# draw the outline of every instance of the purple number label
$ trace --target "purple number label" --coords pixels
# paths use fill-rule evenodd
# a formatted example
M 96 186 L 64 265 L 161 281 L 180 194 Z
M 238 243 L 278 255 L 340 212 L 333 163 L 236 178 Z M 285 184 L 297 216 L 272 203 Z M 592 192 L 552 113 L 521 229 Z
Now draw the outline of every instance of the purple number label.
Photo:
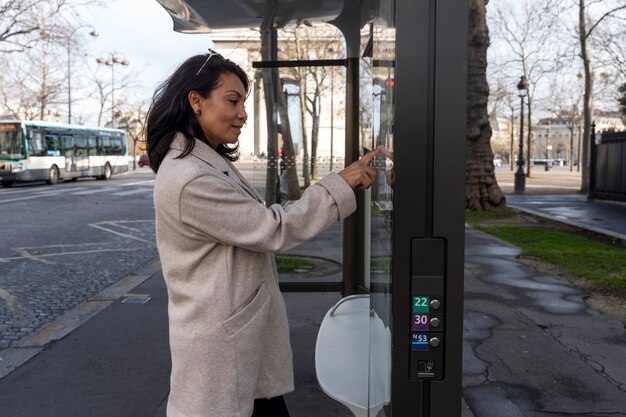
M 427 314 L 412 314 L 412 331 L 428 331 L 429 329 L 429 315 Z

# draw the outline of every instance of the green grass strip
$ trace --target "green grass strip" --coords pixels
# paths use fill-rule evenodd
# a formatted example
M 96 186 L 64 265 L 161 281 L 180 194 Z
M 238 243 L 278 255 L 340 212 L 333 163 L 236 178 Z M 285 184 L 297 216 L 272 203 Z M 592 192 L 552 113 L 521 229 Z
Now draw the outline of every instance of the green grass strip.
M 293 273 L 299 269 L 303 269 L 310 270 L 314 268 L 314 264 L 305 259 L 299 257 L 279 255 L 276 255 L 275 258 L 277 266 L 278 273 Z
M 371 257 L 370 262 L 370 269 L 378 272 L 391 273 L 391 257 Z
M 609 244 L 593 240 L 573 233 L 551 230 L 547 227 L 529 227 L 505 224 L 499 224 L 487 226 L 474 224 L 475 227 L 521 248 L 526 255 L 544 260 L 576 276 L 584 278 L 594 283 L 597 287 L 626 296 L 626 250 Z

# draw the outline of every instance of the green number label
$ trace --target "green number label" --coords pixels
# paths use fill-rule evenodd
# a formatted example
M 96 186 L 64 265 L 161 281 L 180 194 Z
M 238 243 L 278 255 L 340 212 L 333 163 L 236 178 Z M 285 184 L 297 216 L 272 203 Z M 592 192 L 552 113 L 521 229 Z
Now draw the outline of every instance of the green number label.
M 413 307 L 412 312 L 415 313 L 428 313 L 429 311 L 430 296 L 414 296 L 413 299 Z

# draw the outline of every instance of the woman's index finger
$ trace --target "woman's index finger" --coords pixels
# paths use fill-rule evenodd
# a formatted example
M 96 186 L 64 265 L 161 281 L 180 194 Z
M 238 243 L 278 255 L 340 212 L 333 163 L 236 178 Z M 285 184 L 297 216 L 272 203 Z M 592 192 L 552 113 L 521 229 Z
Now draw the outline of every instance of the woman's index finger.
M 361 157 L 360 161 L 364 161 L 362 162 L 366 164 L 368 163 L 374 158 L 379 155 L 383 148 L 384 147 L 380 146 L 375 149 L 374 150 L 367 153 Z

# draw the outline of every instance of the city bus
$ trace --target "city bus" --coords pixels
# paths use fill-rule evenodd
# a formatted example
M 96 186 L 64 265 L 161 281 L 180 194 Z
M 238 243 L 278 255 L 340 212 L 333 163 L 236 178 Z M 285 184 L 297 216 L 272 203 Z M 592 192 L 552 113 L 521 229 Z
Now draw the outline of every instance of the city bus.
M 49 184 L 55 184 L 63 180 L 76 180 L 81 177 L 92 177 L 108 180 L 112 175 L 128 171 L 128 154 L 126 134 L 124 130 L 103 128 L 96 128 L 47 122 L 35 121 L 9 120 L 11 121 L 0 121 L 0 184 L 5 187 L 10 187 L 16 182 L 45 181 Z

